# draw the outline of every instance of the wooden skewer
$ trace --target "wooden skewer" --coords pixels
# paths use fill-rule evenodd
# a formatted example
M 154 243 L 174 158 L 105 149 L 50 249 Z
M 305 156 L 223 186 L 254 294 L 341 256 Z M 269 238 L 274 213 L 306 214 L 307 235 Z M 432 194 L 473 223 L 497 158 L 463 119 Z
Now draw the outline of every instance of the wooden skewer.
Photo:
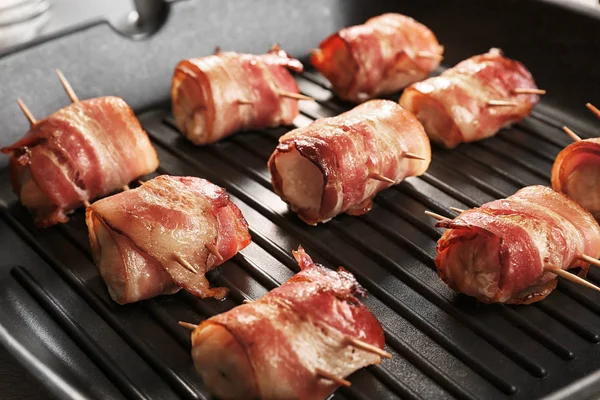
M 462 213 L 466 211 L 455 207 L 450 207 L 451 210 L 458 213 Z
M 236 103 L 242 105 L 252 105 L 253 103 L 252 101 L 243 99 L 240 99 L 236 100 Z
M 487 103 L 488 106 L 509 106 L 513 107 L 514 106 L 518 106 L 518 103 L 513 101 L 497 100 L 488 100 Z
M 391 184 L 395 184 L 395 181 L 390 178 L 384 176 L 378 173 L 374 172 L 370 172 L 368 175 L 368 178 L 377 180 Z
M 142 180 L 141 180 L 137 180 L 137 181 L 139 185 L 142 185 L 146 182 Z
M 450 218 L 445 217 L 439 214 L 427 210 L 426 209 L 425 214 L 437 220 L 441 221 L 446 220 L 450 220 Z
M 33 126 L 37 121 L 36 119 L 28 108 L 21 99 L 17 99 L 17 102 L 19 106 L 23 113 L 30 123 Z
M 243 302 L 243 304 L 248 304 L 253 303 L 253 300 L 248 299 L 244 299 Z
M 84 200 L 83 203 L 86 208 L 90 207 L 91 205 L 89 201 L 88 200 Z
M 381 357 L 391 359 L 392 355 L 386 351 L 381 349 L 380 348 L 370 344 L 362 341 L 356 338 L 348 337 L 347 339 L 353 346 L 358 348 L 378 355 Z
M 343 386 L 347 387 L 351 386 L 351 382 L 350 382 L 345 379 L 337 377 L 334 375 L 330 373 L 319 368 L 316 368 L 314 372 L 322 378 L 330 380 L 341 386 Z
M 181 257 L 178 253 L 174 253 L 173 255 L 176 261 L 181 265 L 193 273 L 196 274 L 198 273 L 198 270 L 191 265 L 191 264 Z
M 443 55 L 426 51 L 420 51 L 416 53 L 417 57 L 424 58 L 434 59 L 439 60 L 443 60 Z
M 188 322 L 183 321 L 179 321 L 178 324 L 181 326 L 190 330 L 195 330 L 198 326 L 197 324 L 193 324 Z
M 123 185 L 122 189 L 124 190 L 122 191 L 126 191 L 130 190 L 130 189 L 129 185 L 125 184 L 126 185 Z
M 205 246 L 207 250 L 211 253 L 221 262 L 224 260 L 222 256 L 220 255 L 218 250 L 214 244 L 206 244 Z
M 518 94 L 531 94 L 544 95 L 546 94 L 546 90 L 540 89 L 519 88 L 518 88 L 514 89 L 513 88 L 513 93 Z
M 63 74 L 60 70 L 61 69 L 56 69 L 56 72 L 61 83 L 68 96 L 73 103 L 79 102 L 79 101 L 78 97 L 73 89 Z
M 582 140 L 576 133 L 566 126 L 563 126 L 563 130 L 573 141 L 577 142 Z
M 402 157 L 410 159 L 423 160 L 425 160 L 425 158 L 417 154 L 408 152 L 403 152 L 402 155 Z
M 593 284 L 583 279 L 560 268 L 554 267 L 545 267 L 544 270 L 551 272 L 568 280 L 581 285 L 595 290 L 600 292 L 600 288 Z
M 277 92 L 279 96 L 293 99 L 300 100 L 314 101 L 315 100 L 311 97 L 303 95 L 302 94 L 278 90 Z
M 600 109 L 599 109 L 592 104 L 590 103 L 586 103 L 586 107 L 596 115 L 596 117 L 600 118 Z

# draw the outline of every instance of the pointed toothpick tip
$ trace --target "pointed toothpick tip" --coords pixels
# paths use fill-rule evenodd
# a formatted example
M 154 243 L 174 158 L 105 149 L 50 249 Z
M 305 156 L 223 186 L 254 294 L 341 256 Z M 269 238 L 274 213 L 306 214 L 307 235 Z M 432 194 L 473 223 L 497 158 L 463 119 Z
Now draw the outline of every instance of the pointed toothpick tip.
M 195 330 L 198 326 L 198 325 L 183 321 L 179 321 L 178 324 L 183 327 L 190 330 Z
M 313 97 L 306 96 L 298 93 L 290 92 L 279 90 L 277 93 L 279 96 L 288 98 L 293 99 L 299 100 L 314 101 Z
M 600 118 L 600 109 L 599 109 L 592 104 L 590 103 L 586 103 L 586 107 L 593 113 L 597 116 L 596 117 Z
M 582 140 L 580 136 L 579 136 L 572 130 L 566 126 L 563 126 L 562 129 L 573 141 L 577 142 Z
M 60 69 L 56 69 L 56 73 L 65 91 L 70 99 L 73 103 L 79 102 L 79 99 L 72 87 L 65 77 Z
M 357 348 L 361 349 L 365 351 L 370 352 L 384 358 L 391 359 L 392 355 L 388 352 L 378 347 L 360 340 L 356 338 L 348 337 L 350 344 Z
M 436 213 L 426 210 L 424 213 L 428 216 L 435 219 L 439 221 L 450 220 L 450 218 L 446 217 Z
M 421 160 L 426 160 L 426 158 L 417 154 L 408 152 L 403 152 L 402 155 L 402 157 L 410 159 Z
M 514 95 L 515 94 L 529 94 L 544 95 L 546 94 L 546 90 L 541 89 L 527 88 L 517 88 L 513 90 Z
M 518 103 L 514 101 L 498 100 L 488 100 L 487 103 L 488 106 L 508 106 L 513 107 L 518 106 Z
M 600 288 L 588 281 L 579 277 L 579 276 L 570 273 L 560 268 L 554 267 L 545 267 L 544 270 L 551 272 L 559 276 L 563 277 L 563 278 L 572 282 L 589 288 L 600 292 Z
M 173 256 L 175 260 L 176 261 L 185 268 L 196 275 L 199 271 L 195 268 L 179 254 L 177 253 L 173 253 Z
M 88 200 L 84 200 L 83 203 L 86 208 L 89 208 L 91 205 L 89 201 Z
M 37 121 L 36 119 L 28 108 L 23 101 L 19 98 L 18 97 L 17 102 L 21 110 L 31 125 L 33 126 Z
M 316 368 L 314 372 L 322 378 L 330 380 L 341 386 L 343 386 L 347 387 L 351 386 L 351 382 L 343 378 L 340 378 L 330 373 L 319 368 Z
M 451 210 L 458 213 L 462 213 L 466 211 L 465 210 L 458 208 L 454 207 L 450 207 Z
M 387 183 L 391 184 L 395 184 L 395 181 L 390 178 L 386 177 L 381 174 L 374 172 L 370 172 L 367 177 L 370 179 L 373 179 L 381 181 Z
M 205 246 L 207 250 L 217 258 L 220 262 L 224 261 L 223 257 L 220 254 L 217 248 L 214 244 L 206 244 Z
M 581 254 L 578 258 L 590 264 L 595 266 L 600 267 L 600 260 L 597 259 L 585 254 Z

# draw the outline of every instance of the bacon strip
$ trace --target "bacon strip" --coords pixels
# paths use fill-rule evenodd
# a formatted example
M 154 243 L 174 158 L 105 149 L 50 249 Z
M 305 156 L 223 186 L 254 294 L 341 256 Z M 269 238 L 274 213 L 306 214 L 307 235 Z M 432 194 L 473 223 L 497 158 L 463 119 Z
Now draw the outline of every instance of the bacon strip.
M 275 151 L 270 157 L 269 164 L 274 190 L 307 223 L 312 225 L 326 221 L 343 212 L 353 215 L 360 215 L 370 211 L 374 195 L 393 184 L 398 184 L 407 177 L 421 175 L 426 171 L 431 160 L 431 152 L 428 138 L 417 119 L 394 102 L 386 100 L 372 100 L 336 117 L 320 119 L 303 128 L 296 129 L 282 136 Z M 404 158 L 405 151 L 422 156 L 424 160 Z M 394 182 L 387 182 L 373 178 L 375 173 Z
M 247 224 L 239 209 L 230 200 L 223 189 L 203 179 L 190 177 L 175 177 L 162 175 L 147 182 L 140 187 L 97 201 L 87 210 L 86 221 L 95 262 L 108 287 L 111 297 L 120 305 L 175 292 L 182 288 L 199 297 L 213 297 L 221 299 L 228 293 L 226 288 L 210 288 L 205 274 L 233 256 L 251 242 Z M 183 265 L 181 259 L 196 269 L 197 273 L 192 272 Z
M 101 97 L 74 103 L 35 123 L 23 138 L 11 146 L 1 149 L 2 153 L 10 154 L 10 171 L 13 190 L 20 197 L 22 204 L 31 211 L 38 226 L 43 227 L 68 221 L 67 214 L 89 201 L 113 192 L 138 177 L 154 171 L 159 163 L 156 152 L 130 107 L 119 97 Z
M 336 94 L 343 99 L 354 102 L 361 102 L 382 95 L 394 93 L 415 82 L 425 79 L 431 71 L 437 68 L 442 58 L 443 50 L 435 36 L 428 28 L 409 17 L 399 14 L 388 13 L 369 19 L 365 24 L 345 28 L 325 39 L 320 45 L 320 49 L 313 52 L 311 62 L 331 83 Z
M 497 302 L 516 304 L 528 304 L 544 299 L 556 286 L 556 275 L 544 271 L 544 267 L 558 267 L 565 270 L 582 266 L 586 272 L 589 265 L 578 259 L 579 255 L 586 254 L 596 258 L 600 256 L 600 227 L 588 212 L 565 196 L 543 186 L 533 186 L 522 189 L 508 198 L 491 202 L 463 213 L 453 220 L 439 222 L 436 226 L 448 229 L 438 242 L 435 262 L 440 276 L 453 290 L 475 297 L 482 302 L 490 303 Z
M 600 138 L 593 138 L 579 141 L 571 144 L 561 151 L 558 155 L 554 163 L 552 170 L 552 186 L 554 190 L 563 193 L 588 210 L 596 219 L 600 219 L 600 193 L 598 190 L 598 183 L 600 180 Z
M 303 70 L 302 64 L 288 55 L 277 46 L 273 46 L 270 52 L 264 55 L 241 54 L 232 52 L 219 52 L 215 55 L 181 61 L 175 69 L 171 91 L 173 112 L 179 130 L 190 140 L 197 145 L 215 142 L 235 132 L 290 124 L 298 114 L 298 100 L 279 96 L 281 91 L 298 94 L 299 90 L 296 81 L 287 69 L 299 72 Z
M 488 53 L 474 56 L 445 71 L 440 75 L 412 85 L 405 90 L 400 99 L 400 104 L 415 115 L 421 121 L 432 141 L 439 143 L 448 148 L 452 148 L 463 142 L 477 141 L 494 135 L 502 128 L 527 117 L 539 100 L 539 96 L 532 94 L 516 94 L 512 91 L 517 88 L 532 89 L 537 88 L 531 74 L 521 63 L 504 57 L 499 49 L 491 49 Z M 513 101 L 516 105 L 502 106 L 488 105 L 489 100 Z
M 239 399 L 324 399 L 336 388 L 337 384 L 319 376 L 317 369 L 325 370 L 340 378 L 346 377 L 360 368 L 381 362 L 381 356 L 353 347 L 348 339 L 353 337 L 383 350 L 384 338 L 382 327 L 375 317 L 354 295 L 365 293 L 352 275 L 340 267 L 336 272 L 314 263 L 300 246 L 294 255 L 302 270 L 279 288 L 273 290 L 253 303 L 241 305 L 229 311 L 206 320 L 192 333 L 192 355 L 196 368 L 210 391 L 220 398 Z

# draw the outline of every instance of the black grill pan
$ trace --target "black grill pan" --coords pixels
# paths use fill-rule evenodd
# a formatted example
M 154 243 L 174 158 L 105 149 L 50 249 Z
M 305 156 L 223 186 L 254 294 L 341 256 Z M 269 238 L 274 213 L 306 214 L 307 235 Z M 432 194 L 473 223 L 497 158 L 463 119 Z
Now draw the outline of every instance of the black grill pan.
M 189 334 L 177 325 L 178 320 L 197 322 L 263 294 L 290 278 L 298 269 L 290 254 L 301 243 L 319 262 L 332 267 L 344 265 L 371 293 L 366 302 L 384 325 L 387 347 L 394 358 L 352 375 L 352 387 L 336 392 L 334 399 L 472 399 L 597 398 L 600 361 L 600 295 L 561 280 L 558 289 L 544 301 L 528 306 L 484 305 L 450 290 L 437 277 L 434 266 L 435 244 L 441 233 L 423 213 L 426 209 L 450 216 L 448 207 L 468 208 L 511 194 L 525 185 L 548 184 L 551 165 L 556 154 L 569 142 L 559 128 L 566 123 L 585 137 L 597 135 L 600 123 L 585 111 L 585 101 L 599 103 L 600 14 L 547 1 L 321 1 L 287 2 L 206 0 L 175 3 L 164 27 L 147 40 L 136 42 L 118 35 L 102 21 L 0 57 L 0 120 L 2 124 L 1 146 L 14 142 L 28 127 L 13 100 L 21 96 L 39 119 L 68 103 L 52 70 L 62 68 L 81 98 L 110 94 L 121 95 L 134 107 L 158 150 L 161 166 L 157 173 L 202 176 L 226 188 L 249 222 L 253 243 L 210 276 L 212 283 L 232 288 L 226 301 L 200 300 L 184 293 L 120 307 L 111 301 L 91 258 L 82 210 L 75 213 L 68 224 L 38 231 L 10 190 L 5 157 L 0 163 L 0 343 L 57 398 L 140 399 L 211 399 L 191 364 Z M 264 52 L 275 40 L 297 57 L 305 56 L 323 38 L 343 26 L 359 23 L 386 10 L 408 14 L 430 26 L 446 49 L 445 67 L 492 46 L 502 47 L 507 55 L 525 63 L 548 94 L 530 117 L 490 139 L 448 151 L 435 146 L 429 172 L 379 194 L 372 212 L 362 217 L 341 216 L 315 228 L 302 223 L 273 192 L 265 162 L 288 127 L 239 134 L 209 147 L 194 147 L 176 132 L 168 106 L 170 77 L 178 59 L 211 53 L 215 45 L 237 51 Z M 351 107 L 333 96 L 327 82 L 310 68 L 297 78 L 302 92 L 317 99 L 316 103 L 303 102 L 295 125 L 302 126 L 319 117 L 335 115 Z M 600 285 L 600 271 L 592 270 L 589 279 Z

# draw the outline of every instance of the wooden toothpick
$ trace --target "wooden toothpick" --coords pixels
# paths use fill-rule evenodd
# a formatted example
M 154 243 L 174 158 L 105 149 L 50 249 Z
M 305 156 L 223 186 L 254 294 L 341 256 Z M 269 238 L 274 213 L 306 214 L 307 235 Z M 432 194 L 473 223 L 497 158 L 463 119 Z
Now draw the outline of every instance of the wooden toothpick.
M 347 339 L 350 344 L 355 347 L 375 354 L 381 357 L 391 359 L 392 355 L 388 352 L 377 347 L 373 345 L 360 340 L 356 338 L 348 337 Z
M 312 97 L 307 96 L 297 93 L 278 90 L 277 93 L 280 97 L 284 97 L 299 100 L 315 101 Z
M 79 102 L 79 101 L 78 97 L 70 84 L 65 77 L 60 69 L 56 69 L 56 73 L 65 91 L 70 99 L 73 103 Z
M 189 270 L 191 272 L 195 274 L 199 273 L 198 272 L 198 270 L 192 266 L 189 262 L 184 259 L 183 259 L 181 255 L 177 253 L 173 253 L 173 256 L 176 261 L 185 268 Z
M 181 326 L 190 330 L 194 330 L 199 326 L 196 324 L 194 324 L 183 321 L 179 321 L 178 324 Z
M 32 126 L 38 121 L 36 119 L 28 108 L 21 99 L 17 99 L 17 102 L 20 108 L 27 119 L 30 123 L 31 127 Z
M 216 246 L 213 244 L 206 244 L 205 246 L 208 251 L 212 254 L 221 262 L 224 260 L 222 256 L 220 255 L 218 250 Z
M 488 100 L 487 103 L 488 106 L 509 106 L 511 107 L 518 106 L 518 103 L 513 101 L 499 100 Z
M 597 259 L 585 254 L 580 254 L 578 257 L 579 259 L 588 263 L 594 266 L 599 267 L 600 267 L 600 260 Z
M 575 132 L 566 126 L 563 126 L 563 130 L 573 141 L 577 142 L 582 140 Z
M 450 218 L 448 218 L 439 214 L 427 210 L 426 209 L 425 214 L 437 220 L 442 221 L 446 220 L 450 220 Z
M 590 103 L 586 103 L 586 107 L 596 115 L 596 117 L 600 118 L 600 109 L 599 109 L 592 104 Z
M 426 160 L 425 158 L 417 154 L 408 152 L 403 152 L 402 155 L 402 157 L 410 159 L 422 160 Z
M 516 94 L 533 94 L 542 95 L 546 94 L 546 90 L 539 89 L 523 88 L 515 88 L 517 89 L 513 89 L 513 93 Z
M 600 292 L 600 288 L 593 284 L 583 279 L 560 268 L 556 267 L 545 267 L 543 271 L 549 271 L 570 281 L 578 284 L 592 289 Z
M 377 180 L 391 184 L 395 184 L 395 181 L 390 178 L 386 177 L 379 173 L 374 172 L 370 172 L 367 177 L 371 179 L 373 179 Z
M 319 368 L 315 368 L 315 373 L 322 378 L 330 380 L 341 386 L 343 386 L 347 387 L 351 386 L 351 382 L 343 378 L 336 377 L 336 376 L 331 373 L 330 373 Z

